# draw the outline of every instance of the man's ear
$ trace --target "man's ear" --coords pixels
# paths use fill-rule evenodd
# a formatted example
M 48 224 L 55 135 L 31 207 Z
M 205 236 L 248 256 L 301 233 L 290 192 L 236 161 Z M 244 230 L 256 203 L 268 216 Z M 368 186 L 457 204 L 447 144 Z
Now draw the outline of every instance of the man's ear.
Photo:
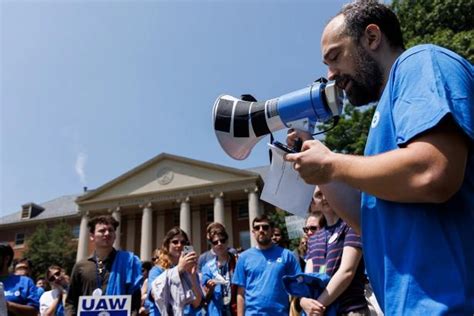
M 369 49 L 374 51 L 378 49 L 381 43 L 383 34 L 380 29 L 378 25 L 374 24 L 370 24 L 366 27 L 364 35 L 365 39 L 365 42 Z

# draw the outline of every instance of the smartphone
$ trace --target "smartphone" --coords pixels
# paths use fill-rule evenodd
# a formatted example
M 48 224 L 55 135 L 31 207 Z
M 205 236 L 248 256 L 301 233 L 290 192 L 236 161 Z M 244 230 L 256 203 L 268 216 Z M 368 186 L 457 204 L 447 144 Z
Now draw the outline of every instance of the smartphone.
M 185 255 L 191 252 L 194 252 L 194 249 L 192 245 L 185 245 L 183 248 L 182 254 Z
M 273 144 L 276 147 L 286 152 L 287 153 L 297 153 L 297 151 L 290 147 L 278 141 L 274 141 Z

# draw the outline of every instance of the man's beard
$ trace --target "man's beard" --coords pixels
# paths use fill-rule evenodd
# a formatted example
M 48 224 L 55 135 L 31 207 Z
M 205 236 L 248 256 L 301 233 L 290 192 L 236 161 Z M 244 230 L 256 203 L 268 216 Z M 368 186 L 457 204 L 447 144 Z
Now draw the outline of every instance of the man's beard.
M 358 47 L 355 58 L 356 66 L 356 72 L 354 76 L 348 75 L 343 75 L 336 79 L 339 81 L 346 81 L 350 80 L 351 84 L 350 90 L 345 91 L 350 103 L 355 106 L 363 106 L 376 101 L 380 98 L 382 83 L 383 85 L 383 76 L 380 67 L 374 58 L 367 53 L 362 47 Z
M 259 236 L 258 235 L 256 239 L 258 244 L 261 245 L 266 246 L 272 243 L 272 241 L 271 237 L 263 236 L 262 238 Z

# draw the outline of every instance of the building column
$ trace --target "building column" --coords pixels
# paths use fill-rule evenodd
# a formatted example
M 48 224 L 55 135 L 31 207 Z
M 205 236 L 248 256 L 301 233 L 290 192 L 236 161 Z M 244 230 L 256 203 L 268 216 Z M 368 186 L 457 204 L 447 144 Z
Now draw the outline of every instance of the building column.
M 121 212 L 120 207 L 116 207 L 112 212 L 112 217 L 119 222 L 119 225 L 116 230 L 116 238 L 114 242 L 114 248 L 118 250 L 121 249 Z
M 140 247 L 140 259 L 143 261 L 150 261 L 152 253 L 152 227 L 153 221 L 151 203 L 149 203 L 143 207 L 142 218 L 141 238 Z
M 80 260 L 85 259 L 88 255 L 89 234 L 88 233 L 88 217 L 89 213 L 86 211 L 80 211 L 81 216 L 80 229 L 78 243 L 78 247 L 77 251 L 76 262 Z
M 191 236 L 191 218 L 190 201 L 189 197 L 186 197 L 186 198 L 180 201 L 181 202 L 180 207 L 180 228 L 184 230 L 188 235 L 189 236 Z
M 260 208 L 258 192 L 258 189 L 259 188 L 255 187 L 250 189 L 246 189 L 246 192 L 248 192 L 248 198 L 249 220 L 249 231 L 252 232 L 252 223 L 253 219 L 262 214 L 262 210 L 261 212 Z M 256 246 L 256 242 L 251 232 L 252 239 L 251 237 L 251 245 L 252 247 Z
M 214 215 L 214 222 L 217 222 L 222 224 L 225 225 L 225 218 L 224 203 L 223 192 L 221 192 L 213 196 L 214 198 L 214 207 L 213 211 Z

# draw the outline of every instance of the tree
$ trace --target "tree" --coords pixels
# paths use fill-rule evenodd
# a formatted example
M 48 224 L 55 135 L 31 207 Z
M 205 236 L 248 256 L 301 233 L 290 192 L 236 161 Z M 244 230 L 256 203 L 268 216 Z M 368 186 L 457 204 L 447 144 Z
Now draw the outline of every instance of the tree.
M 472 63 L 474 62 L 474 20 L 471 13 L 474 12 L 474 0 L 393 0 L 392 8 L 399 18 L 406 46 L 408 48 L 421 43 L 433 43 L 451 49 L 466 58 Z
M 361 155 L 363 154 L 371 121 L 376 107 L 372 105 L 362 108 L 356 108 L 349 103 L 347 103 L 344 108 L 344 112 L 337 125 L 326 133 L 323 142 L 329 148 L 333 151 L 348 154 L 354 154 Z M 332 127 L 332 123 L 322 124 L 318 127 L 320 131 L 326 130 Z
M 27 250 L 23 255 L 32 261 L 33 267 L 32 276 L 36 278 L 44 274 L 49 266 L 55 264 L 61 266 L 69 273 L 70 273 L 75 262 L 76 256 L 76 245 L 72 240 L 74 237 L 71 231 L 71 227 L 63 222 L 60 223 L 51 228 L 49 228 L 43 223 L 39 225 L 34 234 L 31 235 L 27 240 Z

